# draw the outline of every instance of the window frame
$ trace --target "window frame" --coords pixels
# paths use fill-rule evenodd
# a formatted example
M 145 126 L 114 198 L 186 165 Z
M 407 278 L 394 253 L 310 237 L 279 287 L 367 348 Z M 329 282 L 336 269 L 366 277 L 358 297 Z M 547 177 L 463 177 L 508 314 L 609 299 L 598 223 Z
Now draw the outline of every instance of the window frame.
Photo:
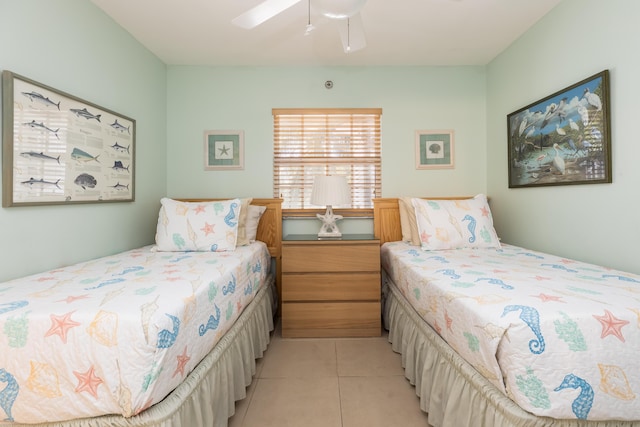
M 274 197 L 284 198 L 281 192 L 279 172 L 280 167 L 289 163 L 297 166 L 312 165 L 328 168 L 349 165 L 372 165 L 375 175 L 373 183 L 366 183 L 367 179 L 356 173 L 356 177 L 359 181 L 357 187 L 362 190 L 373 190 L 373 197 L 381 197 L 382 168 L 381 163 L 381 124 L 382 108 L 276 108 L 272 110 L 274 131 L 273 154 L 273 191 Z M 299 128 L 283 126 L 281 118 L 287 116 L 293 116 L 293 120 L 296 116 L 300 116 L 300 120 L 304 121 L 304 116 L 315 116 L 316 120 L 322 120 L 317 116 L 326 116 L 325 120 L 329 123 L 344 116 L 350 116 L 345 119 L 345 123 L 357 123 L 355 130 L 348 134 L 349 140 L 365 141 L 355 145 L 356 149 L 350 148 L 351 156 L 317 156 L 303 157 L 297 163 L 295 160 L 287 161 L 285 157 L 278 156 L 278 152 L 283 149 L 281 131 L 295 129 L 302 135 L 311 135 L 310 138 L 317 137 L 322 134 L 315 130 L 310 133 L 305 132 L 303 123 Z M 286 208 L 282 209 L 284 218 L 297 218 L 314 217 L 319 213 L 325 213 L 325 208 Z M 334 213 L 347 217 L 371 218 L 373 214 L 372 201 L 370 207 L 358 208 L 334 208 Z M 328 134 L 327 140 L 331 141 L 341 133 L 329 134 L 331 125 L 327 124 L 322 135 Z M 371 151 L 365 151 L 364 155 L 357 155 L 357 149 L 370 146 L 373 140 Z M 306 177 L 302 176 L 303 183 L 302 188 L 304 193 L 310 190 L 310 183 L 304 181 Z M 298 148 L 307 148 L 306 141 L 302 141 Z M 317 126 L 317 122 L 312 121 L 309 127 Z M 322 159 L 335 160 L 323 162 Z M 366 126 L 362 126 L 362 122 L 367 122 Z M 352 161 L 357 158 L 361 161 Z M 306 199 L 303 194 L 302 200 Z M 373 124 L 367 123 L 371 120 Z

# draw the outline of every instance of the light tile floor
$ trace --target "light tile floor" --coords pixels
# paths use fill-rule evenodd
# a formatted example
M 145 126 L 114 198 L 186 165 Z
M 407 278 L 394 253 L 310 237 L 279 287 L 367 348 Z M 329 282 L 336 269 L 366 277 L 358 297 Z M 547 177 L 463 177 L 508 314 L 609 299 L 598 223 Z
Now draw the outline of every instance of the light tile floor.
M 392 351 L 386 330 L 381 337 L 365 338 L 283 339 L 278 326 L 262 359 L 257 360 L 256 373 L 252 383 L 247 390 L 247 397 L 236 403 L 236 413 L 229 421 L 229 427 L 396 427 L 428 426 L 427 415 L 421 412 L 415 390 L 404 376 L 400 355 Z

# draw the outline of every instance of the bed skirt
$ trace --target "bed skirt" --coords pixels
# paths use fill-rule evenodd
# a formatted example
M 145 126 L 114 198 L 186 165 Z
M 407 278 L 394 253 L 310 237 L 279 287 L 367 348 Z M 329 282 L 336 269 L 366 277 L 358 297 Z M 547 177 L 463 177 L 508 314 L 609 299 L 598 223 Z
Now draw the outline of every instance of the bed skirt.
M 559 420 L 545 417 L 538 417 L 524 410 L 500 391 L 457 354 L 413 309 L 392 281 L 383 273 L 383 292 L 385 301 L 383 315 L 385 328 L 389 331 L 389 340 L 394 351 L 402 354 L 402 362 L 406 377 L 415 388 L 420 400 L 421 410 L 427 413 L 429 424 L 438 427 L 481 426 L 486 427 L 617 427 L 640 426 L 640 422 L 612 421 Z
M 108 415 L 99 417 L 40 424 L 24 424 L 10 423 L 5 425 L 13 427 L 21 426 L 26 427 L 136 427 L 140 426 L 151 427 L 227 427 L 228 418 L 235 414 L 235 402 L 246 397 L 246 388 L 251 382 L 256 369 L 256 359 L 262 357 L 270 341 L 270 332 L 274 327 L 272 305 L 275 299 L 272 276 L 267 284 L 260 289 L 254 298 L 231 328 L 212 350 L 193 370 L 178 387 L 164 399 L 138 415 L 128 418 L 117 415 Z

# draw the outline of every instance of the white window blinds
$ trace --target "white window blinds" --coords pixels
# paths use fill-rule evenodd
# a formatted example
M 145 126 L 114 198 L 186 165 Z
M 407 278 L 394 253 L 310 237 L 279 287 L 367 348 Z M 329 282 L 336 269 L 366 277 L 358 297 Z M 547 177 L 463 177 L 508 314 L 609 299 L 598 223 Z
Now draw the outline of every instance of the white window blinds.
M 344 208 L 357 209 L 369 209 L 373 208 L 371 198 L 380 197 L 381 191 L 380 120 L 382 109 L 273 109 L 274 129 L 274 197 L 284 198 L 283 209 L 319 209 L 309 203 L 315 175 L 345 175 L 351 187 L 351 205 Z

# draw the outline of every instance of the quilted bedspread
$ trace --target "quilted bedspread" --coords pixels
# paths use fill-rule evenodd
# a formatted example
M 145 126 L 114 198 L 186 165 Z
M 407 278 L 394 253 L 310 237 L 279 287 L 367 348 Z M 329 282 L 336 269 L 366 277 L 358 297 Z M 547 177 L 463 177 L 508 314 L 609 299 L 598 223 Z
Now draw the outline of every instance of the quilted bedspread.
M 109 414 L 121 414 L 126 417 L 136 414 L 162 399 L 177 386 L 212 348 L 231 326 L 264 283 L 270 266 L 270 257 L 265 244 L 259 242 L 228 252 L 155 252 L 146 247 L 0 284 L 0 420 L 30 423 L 65 420 Z
M 501 249 L 468 249 L 425 251 L 401 241 L 384 244 L 382 251 L 383 267 L 408 301 L 450 346 L 497 387 L 524 409 L 537 415 L 560 419 L 619 420 L 640 420 L 640 276 L 504 244 Z

